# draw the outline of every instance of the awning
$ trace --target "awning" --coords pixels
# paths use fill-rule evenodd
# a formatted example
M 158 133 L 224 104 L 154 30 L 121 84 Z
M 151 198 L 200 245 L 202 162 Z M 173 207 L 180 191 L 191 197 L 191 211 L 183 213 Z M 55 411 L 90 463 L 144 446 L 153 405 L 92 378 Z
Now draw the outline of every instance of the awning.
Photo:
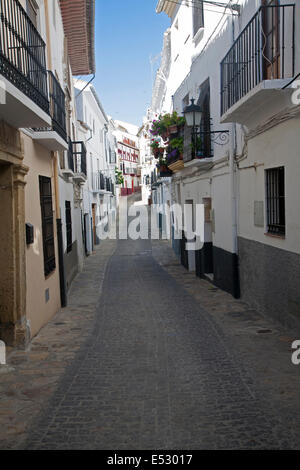
M 64 29 L 68 44 L 68 51 L 73 75 L 87 75 L 95 73 L 95 0 L 60 0 Z

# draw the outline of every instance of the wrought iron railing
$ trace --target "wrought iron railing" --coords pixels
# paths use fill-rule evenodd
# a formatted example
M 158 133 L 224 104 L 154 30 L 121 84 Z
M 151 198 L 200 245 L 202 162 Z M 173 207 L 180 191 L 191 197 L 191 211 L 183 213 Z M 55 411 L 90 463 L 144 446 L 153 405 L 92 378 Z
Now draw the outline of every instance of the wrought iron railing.
M 52 72 L 48 71 L 49 94 L 50 100 L 50 115 L 52 119 L 52 127 L 33 128 L 33 130 L 38 132 L 47 131 L 54 131 L 58 133 L 66 142 L 67 140 L 66 120 L 65 99 L 65 95 L 58 81 Z
M 221 63 L 221 111 L 222 115 L 263 80 L 270 79 L 281 79 L 293 77 L 295 72 L 295 5 L 290 3 L 285 5 L 272 5 L 260 7 L 257 12 L 238 37 Z
M 81 174 L 81 173 L 87 176 L 86 155 L 86 149 L 85 145 L 83 141 L 75 141 L 73 142 L 72 143 L 72 150 L 74 162 L 74 169 L 75 173 Z
M 98 171 L 98 172 L 93 173 L 93 190 L 96 191 L 105 190 L 105 178 L 102 172 Z
M 46 112 L 49 113 L 49 106 L 47 84 L 47 77 L 45 51 L 45 44 L 37 30 L 18 0 L 0 0 L 0 74 L 2 75 Z
M 67 140 L 66 121 L 65 98 L 65 94 L 58 81 L 54 75 L 51 71 L 48 72 L 49 82 L 50 108 L 50 114 L 52 118 L 52 124 L 53 130 L 57 132 L 65 140 Z
M 70 170 L 74 173 L 74 163 L 73 148 L 73 144 L 71 140 L 72 139 L 69 139 L 69 143 L 67 155 L 68 159 L 68 166 Z

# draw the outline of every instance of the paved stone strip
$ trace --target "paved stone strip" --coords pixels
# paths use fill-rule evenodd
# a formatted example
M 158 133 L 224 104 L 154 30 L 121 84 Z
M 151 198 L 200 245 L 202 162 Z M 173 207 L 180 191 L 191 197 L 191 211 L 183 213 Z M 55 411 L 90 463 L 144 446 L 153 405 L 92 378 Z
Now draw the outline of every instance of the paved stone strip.
M 150 242 L 119 241 L 115 255 L 109 260 L 95 327 L 68 369 L 49 405 L 31 431 L 23 448 L 36 449 L 226 449 L 299 448 L 299 430 L 290 436 L 279 415 L 261 397 L 248 376 L 244 376 L 240 362 L 231 352 L 234 348 L 232 340 L 186 288 L 157 263 L 152 255 Z
M 116 248 L 116 241 L 104 241 L 94 255 L 87 259 L 83 271 L 74 279 L 69 297 L 68 307 L 60 311 L 39 333 L 34 339 L 26 351 L 16 350 L 10 353 L 8 357 L 8 367 L 0 367 L 0 449 L 10 449 L 16 447 L 20 441 L 25 438 L 33 420 L 44 410 L 49 400 L 58 386 L 60 380 L 68 366 L 72 365 L 77 352 L 92 332 L 95 319 L 96 306 L 100 296 L 107 263 Z

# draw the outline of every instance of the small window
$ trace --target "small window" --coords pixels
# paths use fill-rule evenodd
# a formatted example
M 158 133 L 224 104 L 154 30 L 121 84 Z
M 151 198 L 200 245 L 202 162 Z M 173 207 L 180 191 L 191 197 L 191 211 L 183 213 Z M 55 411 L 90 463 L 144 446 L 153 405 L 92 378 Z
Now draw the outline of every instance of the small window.
M 72 224 L 71 209 L 71 205 L 70 201 L 65 201 L 65 210 L 66 224 L 66 228 L 67 248 L 67 253 L 71 252 L 72 250 Z
M 56 269 L 55 255 L 54 232 L 53 214 L 52 197 L 51 178 L 47 177 L 39 176 L 40 197 L 42 224 L 43 250 L 44 256 L 44 270 L 45 276 L 47 276 Z
M 267 232 L 274 235 L 284 236 L 286 232 L 285 201 L 285 171 L 284 167 L 279 167 L 272 169 L 266 170 L 266 189 L 267 211 Z
M 194 1 L 193 8 L 193 36 L 195 36 L 199 30 L 200 29 L 204 27 L 204 12 L 203 1 L 199 0 L 201 1 L 195 2 Z

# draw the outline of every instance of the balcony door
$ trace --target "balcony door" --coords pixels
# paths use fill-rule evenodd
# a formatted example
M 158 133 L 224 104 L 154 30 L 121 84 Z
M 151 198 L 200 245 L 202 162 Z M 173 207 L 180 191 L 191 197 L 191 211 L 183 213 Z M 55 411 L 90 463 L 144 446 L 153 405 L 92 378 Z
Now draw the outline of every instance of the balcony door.
M 263 61 L 264 79 L 270 80 L 280 78 L 280 0 L 262 0 L 262 41 Z

